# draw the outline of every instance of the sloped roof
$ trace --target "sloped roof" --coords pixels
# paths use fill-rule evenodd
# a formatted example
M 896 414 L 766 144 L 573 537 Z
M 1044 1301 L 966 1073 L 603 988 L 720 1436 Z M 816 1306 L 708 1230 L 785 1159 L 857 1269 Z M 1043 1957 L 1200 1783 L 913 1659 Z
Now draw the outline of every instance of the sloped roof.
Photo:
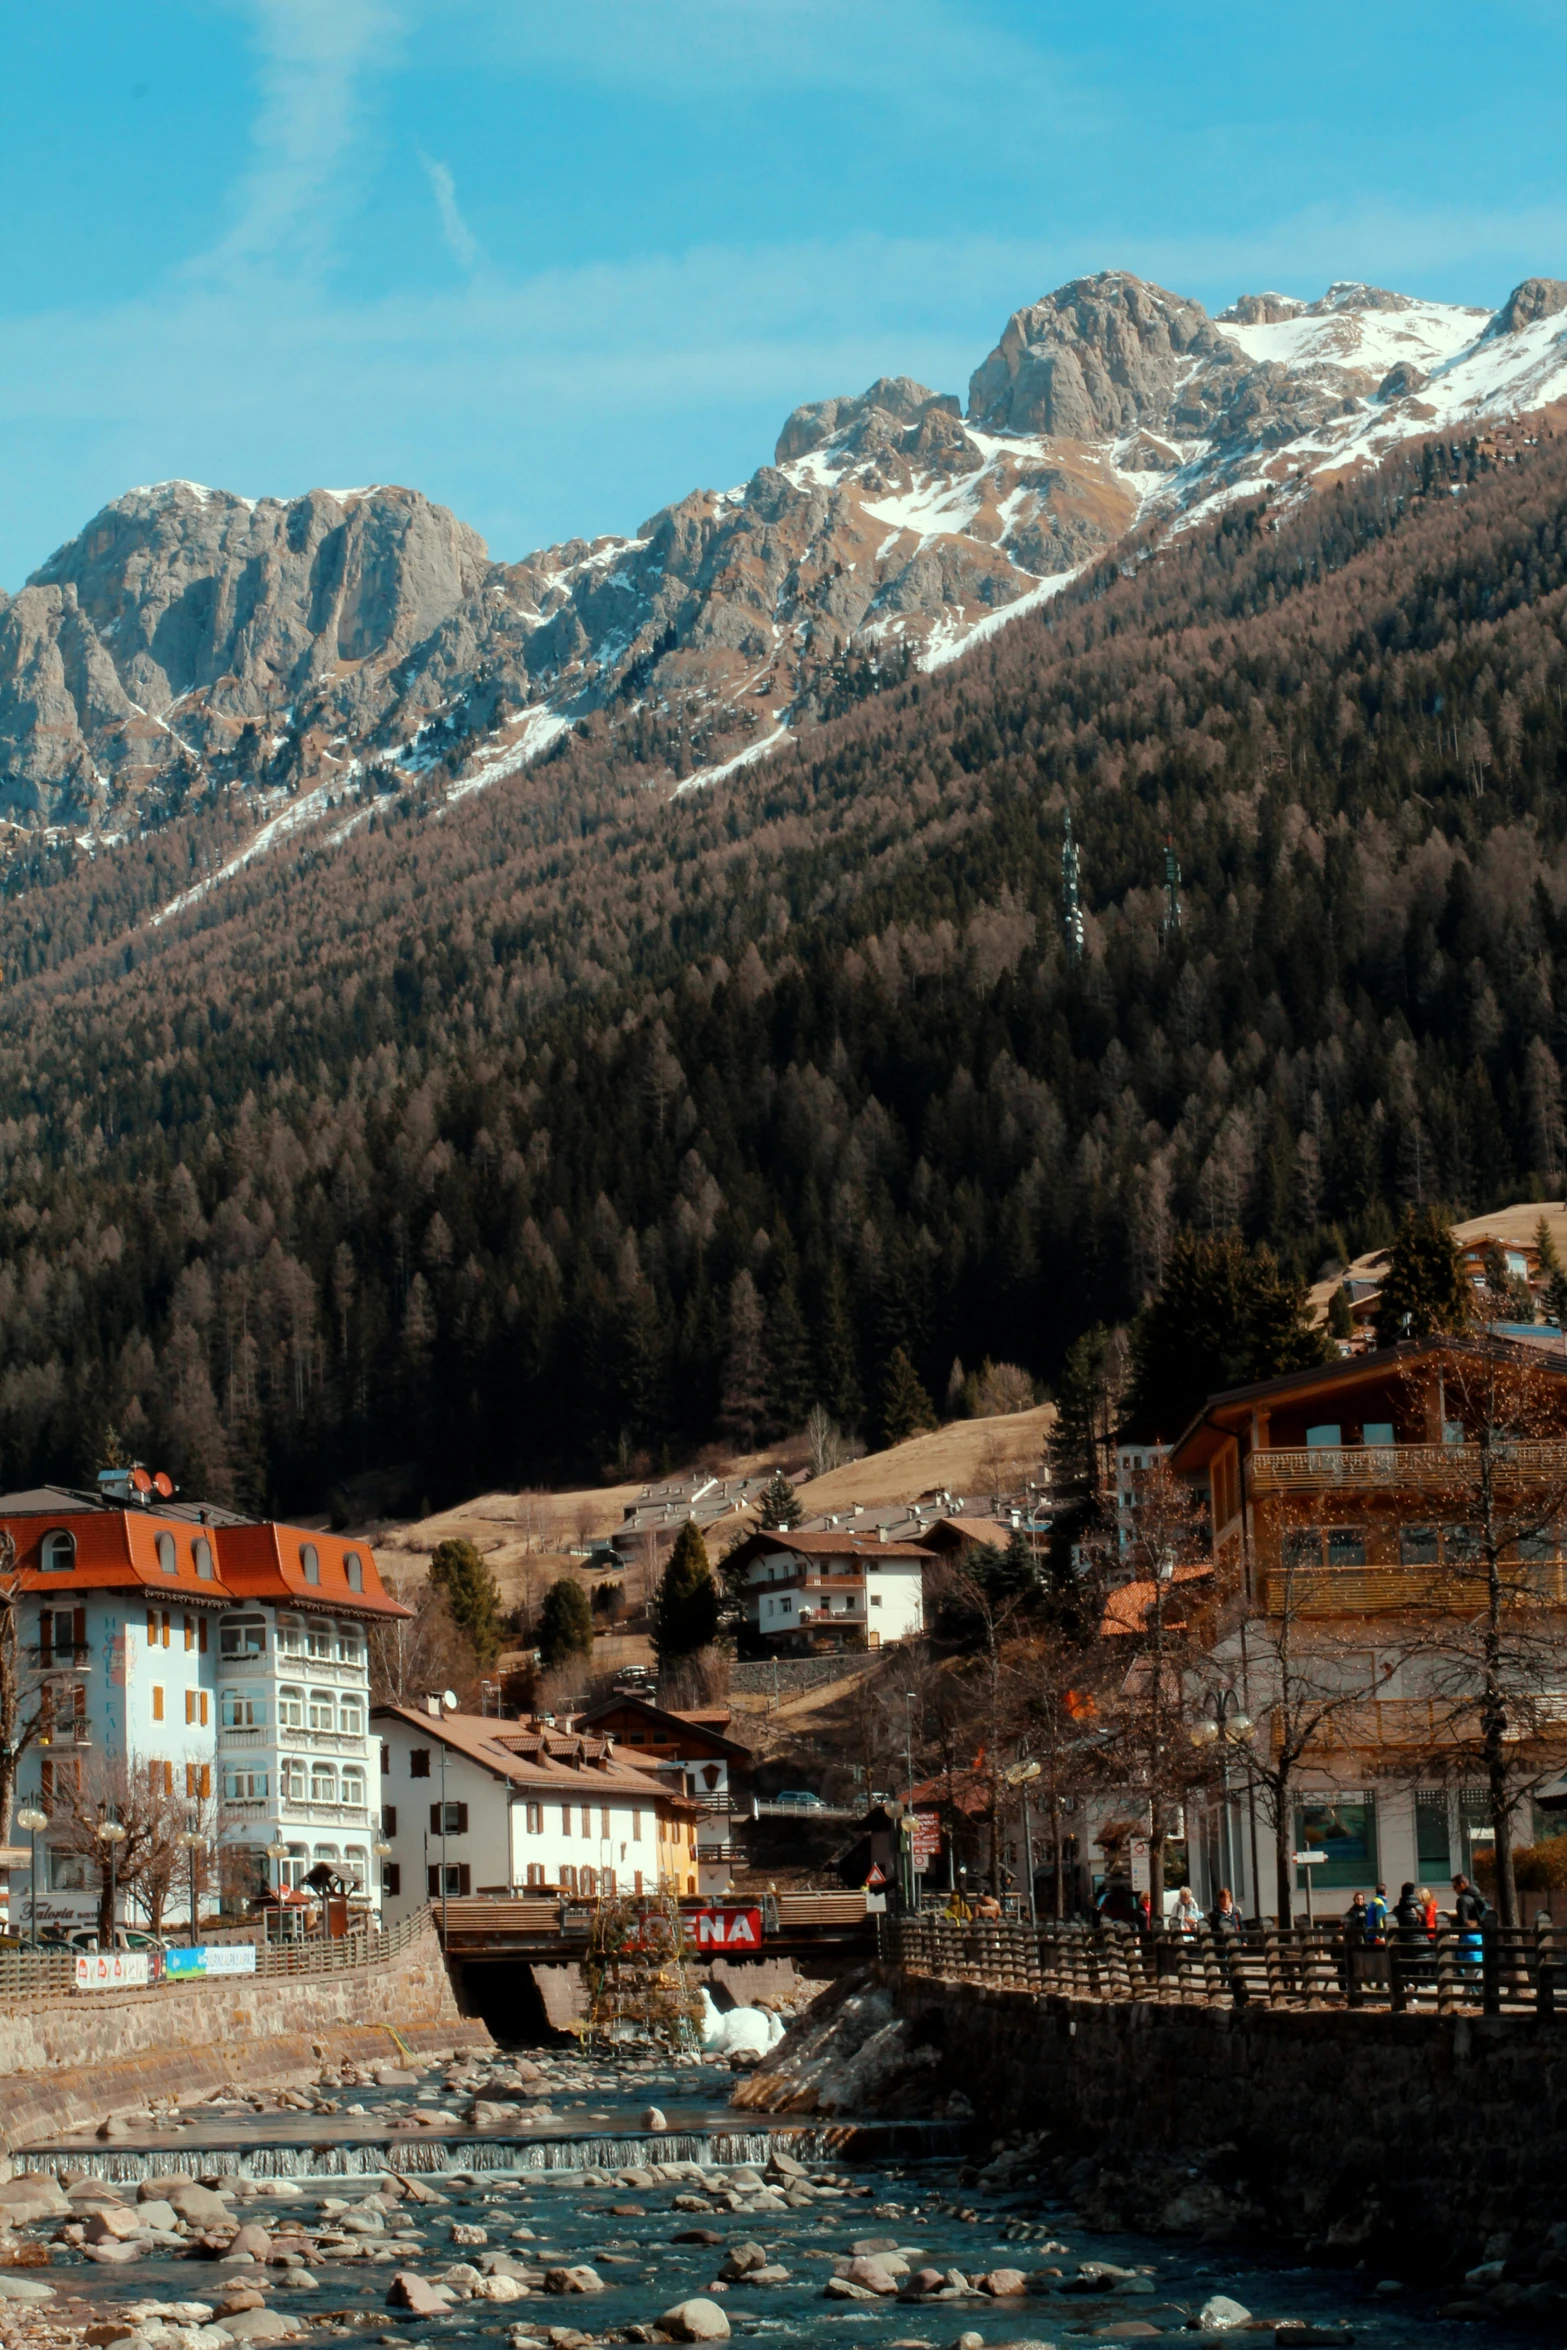
M 1139 1635 L 1145 1630 L 1148 1616 L 1158 1594 L 1159 1584 L 1152 1578 L 1139 1578 L 1113 1588 L 1106 1596 L 1100 1629 L 1103 1636 Z M 1181 1585 L 1212 1577 L 1213 1569 L 1209 1564 L 1176 1565 L 1171 1579 L 1174 1584 Z M 1183 1609 L 1167 1619 L 1175 1629 L 1185 1620 Z
M 602 1801 L 614 1795 L 639 1804 L 654 1795 L 670 1809 L 693 1812 L 699 1807 L 648 1782 L 646 1774 L 623 1760 L 609 1740 L 541 1729 L 528 1724 L 460 1713 L 431 1714 L 422 1709 L 389 1704 L 372 1708 L 371 1721 L 397 1721 L 518 1786 L 559 1800 Z

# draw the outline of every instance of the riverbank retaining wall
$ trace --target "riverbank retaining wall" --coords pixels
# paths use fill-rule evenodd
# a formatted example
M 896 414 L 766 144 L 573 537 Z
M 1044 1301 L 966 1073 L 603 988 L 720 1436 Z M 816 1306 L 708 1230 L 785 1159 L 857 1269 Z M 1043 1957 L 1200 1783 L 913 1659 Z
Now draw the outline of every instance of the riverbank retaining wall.
M 485 2024 L 460 2015 L 433 1923 L 429 1921 L 386 1961 L 320 1975 L 225 1977 L 164 1984 L 147 1990 L 80 1991 L 12 2002 L 0 2016 L 0 2135 L 10 2150 L 162 2099 L 199 2097 L 227 2084 L 285 2086 L 318 2072 L 325 2061 L 399 2061 L 399 2043 L 413 2051 L 491 2044 Z
M 1500 2239 L 1546 2245 L 1560 2228 L 1567 2276 L 1567 2020 L 1078 2001 L 886 1973 L 884 1980 L 915 2052 L 925 2097 L 961 2092 L 993 2130 L 1047 2130 L 1060 2164 L 1081 2156 L 1073 2191 L 1124 2223 L 1222 2238 L 1250 2225 L 1298 2241 L 1312 2257 L 1348 2256 L 1378 2244 L 1414 2246 L 1446 2271 L 1501 2252 Z

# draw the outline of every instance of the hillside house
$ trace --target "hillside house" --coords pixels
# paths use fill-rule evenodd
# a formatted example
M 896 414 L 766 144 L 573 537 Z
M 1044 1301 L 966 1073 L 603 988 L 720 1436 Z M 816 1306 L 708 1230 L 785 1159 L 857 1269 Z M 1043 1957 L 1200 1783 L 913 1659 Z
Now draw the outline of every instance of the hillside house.
M 733 1558 L 744 1574 L 747 1629 L 752 1645 L 777 1654 L 804 1655 L 887 1645 L 918 1636 L 924 1628 L 924 1577 L 936 1554 L 922 1544 L 837 1527 L 808 1532 L 760 1530 L 739 1547 Z
M 617 1690 L 573 1716 L 572 1728 L 613 1738 L 620 1763 L 647 1771 L 660 1787 L 685 1796 L 697 1807 L 697 1890 L 703 1894 L 721 1892 L 745 1854 L 736 1837 L 734 1822 L 750 1808 L 744 1786 L 751 1765 L 751 1750 L 729 1737 L 732 1719 L 729 1707 L 670 1711 L 639 1695 Z

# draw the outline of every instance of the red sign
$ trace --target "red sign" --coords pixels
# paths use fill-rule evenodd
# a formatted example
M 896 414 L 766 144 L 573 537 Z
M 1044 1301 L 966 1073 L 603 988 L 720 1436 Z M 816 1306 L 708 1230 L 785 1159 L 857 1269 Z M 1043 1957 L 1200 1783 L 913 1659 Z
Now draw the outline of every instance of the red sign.
M 888 1881 L 878 1865 L 873 1864 L 865 1880 L 865 1886 L 867 1890 L 875 1890 L 884 1887 Z
M 759 1949 L 763 1939 L 762 1914 L 759 1908 L 703 1909 L 696 1911 L 694 1920 L 698 1948 L 725 1951 Z
M 941 1824 L 938 1812 L 916 1811 L 912 1814 L 911 1833 L 913 1865 L 916 1872 L 924 1872 L 941 1849 Z

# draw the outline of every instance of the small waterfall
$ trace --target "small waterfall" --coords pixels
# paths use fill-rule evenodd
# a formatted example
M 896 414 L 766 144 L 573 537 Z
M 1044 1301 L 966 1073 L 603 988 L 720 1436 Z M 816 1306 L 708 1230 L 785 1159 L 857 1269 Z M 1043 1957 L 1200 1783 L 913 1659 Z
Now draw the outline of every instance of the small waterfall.
M 120 2185 L 177 2173 L 210 2176 L 225 2172 L 254 2179 L 324 2179 L 397 2173 L 502 2173 L 518 2176 L 687 2164 L 705 2169 L 746 2164 L 764 2167 L 775 2142 L 799 2161 L 909 2159 L 931 2154 L 955 2154 L 961 2142 L 958 2125 L 923 2122 L 873 2122 L 782 2126 L 777 2129 L 693 2130 L 527 2139 L 495 2136 L 456 2138 L 411 2133 L 362 2142 L 225 2147 L 199 2143 L 163 2148 L 35 2147 L 15 2156 L 18 2169 L 52 2173 L 64 2166 Z

